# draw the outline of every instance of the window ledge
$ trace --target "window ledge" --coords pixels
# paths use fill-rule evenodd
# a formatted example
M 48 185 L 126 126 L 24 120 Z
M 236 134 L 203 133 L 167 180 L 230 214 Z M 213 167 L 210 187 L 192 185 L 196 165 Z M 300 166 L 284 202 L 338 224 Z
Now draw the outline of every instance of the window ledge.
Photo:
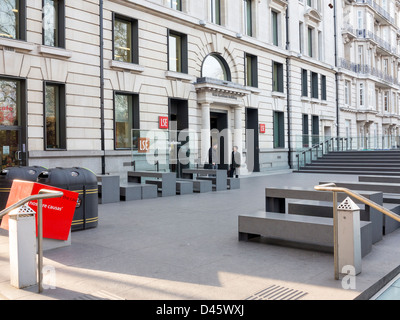
M 273 90 L 271 94 L 273 97 L 280 98 L 286 98 L 286 96 L 284 92 L 274 91 Z
M 183 73 L 176 72 L 172 71 L 166 71 L 165 74 L 166 78 L 171 79 L 176 79 L 184 81 L 189 81 L 194 82 L 196 79 L 196 77 Z
M 256 94 L 260 94 L 262 91 L 262 90 L 256 87 L 248 86 L 245 87 L 245 88 L 252 93 Z
M 72 54 L 71 52 L 63 48 L 53 47 L 43 45 L 39 45 L 38 48 L 39 53 L 47 55 L 56 56 L 62 58 L 67 58 L 65 59 L 71 58 Z
M 26 42 L 27 41 L 18 40 L 14 39 L 0 38 L 0 46 L 27 51 L 33 51 L 33 50 L 35 46 L 34 44 Z
M 129 71 L 141 73 L 144 72 L 144 67 L 137 64 L 125 62 L 114 60 L 110 60 L 109 66 L 111 67 L 109 68 L 122 69 L 129 70 Z
M 301 101 L 308 102 L 310 102 L 310 98 L 307 96 L 301 96 Z

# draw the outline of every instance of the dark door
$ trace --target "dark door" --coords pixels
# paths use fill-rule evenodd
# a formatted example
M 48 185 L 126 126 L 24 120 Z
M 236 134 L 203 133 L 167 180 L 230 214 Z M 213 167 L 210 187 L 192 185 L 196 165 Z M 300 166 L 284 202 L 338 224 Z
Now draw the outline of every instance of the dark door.
M 248 137 L 246 132 L 246 143 L 252 143 L 252 145 L 247 145 L 247 150 L 248 154 L 246 155 L 248 168 L 249 171 L 258 172 L 260 171 L 259 156 L 259 136 L 258 129 L 259 125 L 258 118 L 258 109 L 250 108 L 246 108 L 246 130 L 253 130 L 254 134 L 254 138 L 252 142 L 249 136 Z M 253 162 L 253 169 L 250 167 Z
M 228 158 L 225 162 L 226 155 L 231 153 L 225 151 L 225 146 L 228 146 L 225 139 L 228 138 L 223 135 L 224 131 L 223 130 L 227 128 L 227 112 L 210 112 L 210 120 L 211 138 L 210 136 L 211 142 L 212 147 L 214 143 L 218 143 L 219 155 L 219 160 L 218 169 L 228 169 Z
M 25 122 L 24 110 L 22 101 L 24 101 L 23 94 L 23 81 L 5 78 L 0 78 L 0 150 L 1 168 L 12 166 L 26 165 L 25 156 L 25 128 L 23 125 Z
M 190 164 L 182 164 L 179 160 L 179 152 L 182 146 L 188 145 L 189 141 L 189 135 L 185 134 L 179 135 L 179 133 L 183 131 L 188 129 L 188 104 L 187 100 L 173 99 L 169 99 L 169 132 L 170 154 L 169 160 L 170 164 L 169 166 L 171 172 L 176 172 L 177 177 L 181 177 L 181 173 L 182 169 L 188 167 Z M 181 137 L 186 137 L 184 141 L 180 141 Z

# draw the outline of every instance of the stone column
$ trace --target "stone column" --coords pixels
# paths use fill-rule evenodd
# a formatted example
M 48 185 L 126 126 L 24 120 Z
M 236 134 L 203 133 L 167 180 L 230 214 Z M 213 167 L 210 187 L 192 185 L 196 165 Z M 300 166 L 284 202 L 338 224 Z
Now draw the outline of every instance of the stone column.
M 233 145 L 235 145 L 238 147 L 238 151 L 242 154 L 242 143 L 243 137 L 242 118 L 242 111 L 243 107 L 241 106 L 236 106 L 234 110 L 234 141 Z
M 210 119 L 210 104 L 208 103 L 204 103 L 200 106 L 202 106 L 202 117 L 201 138 L 201 163 L 208 163 L 208 152 L 211 145 L 210 144 L 210 132 L 211 128 Z

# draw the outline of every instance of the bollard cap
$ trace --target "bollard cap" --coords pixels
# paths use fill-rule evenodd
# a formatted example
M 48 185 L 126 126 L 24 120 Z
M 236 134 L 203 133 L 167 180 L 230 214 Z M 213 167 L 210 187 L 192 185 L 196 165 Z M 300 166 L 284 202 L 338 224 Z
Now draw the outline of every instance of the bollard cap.
M 27 204 L 22 205 L 22 206 L 11 211 L 9 214 L 10 218 L 11 216 L 24 217 L 33 216 L 37 213 L 32 209 L 30 208 L 28 204 Z
M 338 205 L 337 209 L 339 210 L 346 211 L 356 211 L 361 209 L 354 203 L 354 201 L 349 197 L 347 197 L 342 203 Z

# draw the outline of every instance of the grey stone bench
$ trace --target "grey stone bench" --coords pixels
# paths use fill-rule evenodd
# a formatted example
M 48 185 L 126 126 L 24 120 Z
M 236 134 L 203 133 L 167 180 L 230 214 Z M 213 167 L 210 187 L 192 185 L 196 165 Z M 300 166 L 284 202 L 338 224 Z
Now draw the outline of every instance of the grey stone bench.
M 370 182 L 389 183 L 396 183 L 400 184 L 400 176 L 386 176 L 372 175 L 368 175 L 366 176 L 359 176 L 358 178 L 360 182 Z
M 334 182 L 338 187 L 342 187 L 351 189 L 371 191 L 378 191 L 383 193 L 383 204 L 393 204 L 392 208 L 394 213 L 398 213 L 394 211 L 397 207 L 396 204 L 400 206 L 400 184 L 394 183 L 367 182 Z M 386 230 L 386 226 L 390 226 L 385 232 L 387 235 L 387 231 L 396 226 L 400 226 L 399 222 L 383 214 L 383 226 Z M 326 182 L 319 182 L 322 184 Z
M 177 180 L 176 183 L 176 190 L 177 194 L 183 195 L 186 194 L 192 194 L 193 192 L 193 182 L 191 181 L 187 181 Z
M 176 195 L 176 174 L 172 172 L 165 172 L 143 171 L 128 171 L 128 182 L 142 183 L 142 180 L 155 178 L 160 179 L 161 183 L 160 188 L 159 186 L 161 192 L 161 196 L 171 196 Z M 157 181 L 155 180 L 146 180 L 146 185 L 148 181 Z M 150 182 L 150 184 L 152 183 L 154 182 Z
M 136 183 L 125 183 L 120 185 L 120 196 L 121 200 L 126 201 L 145 199 L 149 199 L 156 198 L 157 196 L 157 186 L 153 185 L 147 185 Z
M 239 241 L 247 241 L 255 237 L 264 237 L 270 243 L 328 252 L 333 252 L 333 243 L 334 239 L 333 230 L 333 219 L 313 216 L 297 215 L 258 211 L 254 213 L 239 215 L 238 219 Z M 372 249 L 371 226 L 371 222 L 365 221 L 360 221 L 361 252 L 363 257 L 369 253 Z
M 227 178 L 227 185 L 228 189 L 240 189 L 240 178 Z
M 118 175 L 97 175 L 98 187 L 98 203 L 102 204 L 119 202 L 120 200 L 119 186 L 120 182 L 120 176 Z
M 314 216 L 333 218 L 333 208 L 331 202 L 321 201 L 299 200 L 289 200 L 287 210 L 289 214 L 294 214 Z M 392 232 L 400 227 L 400 223 L 397 221 L 385 215 L 384 214 L 383 227 L 383 234 L 386 235 Z M 400 205 L 396 204 L 388 203 L 382 203 L 383 207 L 395 213 L 400 214 Z M 365 210 L 365 204 L 357 204 L 360 208 L 360 221 L 369 221 L 368 216 Z
M 300 199 L 307 200 L 328 201 L 332 203 L 332 191 L 318 191 L 312 188 L 290 187 L 283 187 L 281 188 L 265 188 L 266 207 L 265 211 L 269 212 L 286 213 L 286 199 Z M 372 207 L 366 206 L 365 213 L 367 220 L 372 223 L 372 240 L 374 244 L 382 239 L 383 233 L 383 214 Z M 368 199 L 380 205 L 383 205 L 383 196 L 382 192 L 374 191 L 360 191 L 354 190 Z M 344 200 L 348 195 L 344 193 L 340 192 L 337 195 L 338 204 Z M 359 205 L 361 202 L 356 199 L 352 200 Z
M 195 180 L 185 179 L 181 179 L 181 181 L 188 181 L 192 183 L 193 187 L 193 192 L 202 193 L 211 192 L 212 190 L 212 181 L 206 180 Z
M 183 168 L 182 173 L 186 178 L 186 176 L 192 179 L 201 180 L 208 180 L 212 181 L 213 187 L 214 187 L 216 191 L 226 190 L 227 188 L 227 171 L 225 170 L 211 169 L 184 169 Z

